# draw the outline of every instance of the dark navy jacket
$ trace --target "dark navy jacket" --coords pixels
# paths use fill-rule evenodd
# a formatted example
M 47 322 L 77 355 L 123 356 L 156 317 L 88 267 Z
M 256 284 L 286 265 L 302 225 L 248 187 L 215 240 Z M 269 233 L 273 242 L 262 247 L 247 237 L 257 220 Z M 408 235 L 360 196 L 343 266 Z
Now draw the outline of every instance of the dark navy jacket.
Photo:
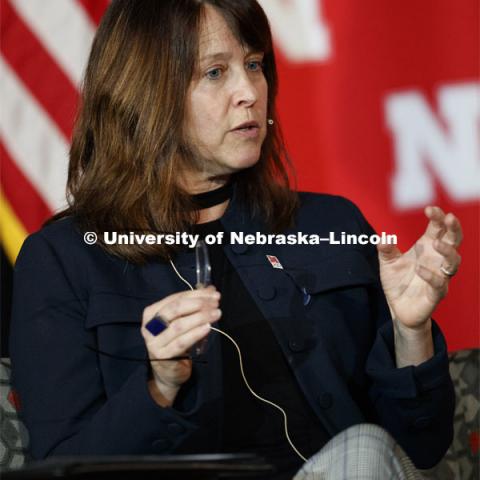
M 99 355 L 89 347 L 125 357 L 147 358 L 140 327 L 143 308 L 185 287 L 168 263 L 159 261 L 137 266 L 105 253 L 100 247 L 86 245 L 70 217 L 43 228 L 25 241 L 16 264 L 11 347 L 14 383 L 19 393 L 25 421 L 30 433 L 32 457 L 70 454 L 147 454 L 216 452 L 221 447 L 222 389 L 219 334 L 211 333 L 206 364 L 194 364 L 194 373 L 172 408 L 158 407 L 147 391 L 148 362 L 131 362 Z M 433 329 L 435 357 L 416 367 L 396 368 L 391 317 L 379 281 L 377 256 L 375 246 L 321 244 L 317 246 L 247 245 L 225 245 L 226 254 L 271 327 L 311 407 L 332 436 L 350 426 L 366 421 L 380 424 L 392 434 L 420 468 L 429 468 L 439 461 L 451 442 L 454 398 L 444 338 L 435 323 Z M 373 233 L 354 204 L 340 197 L 301 193 L 301 205 L 293 232 L 316 233 L 326 238 L 330 232 Z M 222 219 L 226 231 L 265 232 L 261 222 L 252 219 L 234 197 Z M 179 254 L 174 261 L 181 274 L 195 284 L 194 251 Z M 284 269 L 274 269 L 265 255 L 276 255 Z

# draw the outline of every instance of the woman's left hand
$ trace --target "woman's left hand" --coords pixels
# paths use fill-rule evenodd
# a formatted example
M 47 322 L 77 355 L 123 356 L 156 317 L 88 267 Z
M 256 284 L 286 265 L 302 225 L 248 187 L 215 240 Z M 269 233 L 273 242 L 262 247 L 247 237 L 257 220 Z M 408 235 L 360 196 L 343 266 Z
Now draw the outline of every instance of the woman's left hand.
M 402 254 L 396 245 L 378 245 L 381 283 L 393 316 L 404 327 L 414 330 L 422 329 L 429 320 L 433 311 L 442 298 L 447 294 L 449 281 L 458 270 L 461 258 L 457 251 L 463 237 L 460 221 L 451 213 L 446 214 L 438 207 L 425 207 L 425 214 L 429 220 L 428 225 L 425 232 L 408 251 Z

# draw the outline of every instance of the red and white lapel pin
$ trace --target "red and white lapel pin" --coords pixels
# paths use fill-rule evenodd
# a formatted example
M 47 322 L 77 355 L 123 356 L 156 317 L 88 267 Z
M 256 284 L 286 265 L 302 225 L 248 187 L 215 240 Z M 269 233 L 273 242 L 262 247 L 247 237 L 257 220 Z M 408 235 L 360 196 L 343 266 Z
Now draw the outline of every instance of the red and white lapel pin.
M 267 258 L 273 268 L 279 269 L 283 269 L 283 267 L 282 265 L 276 256 L 270 255 L 266 255 Z

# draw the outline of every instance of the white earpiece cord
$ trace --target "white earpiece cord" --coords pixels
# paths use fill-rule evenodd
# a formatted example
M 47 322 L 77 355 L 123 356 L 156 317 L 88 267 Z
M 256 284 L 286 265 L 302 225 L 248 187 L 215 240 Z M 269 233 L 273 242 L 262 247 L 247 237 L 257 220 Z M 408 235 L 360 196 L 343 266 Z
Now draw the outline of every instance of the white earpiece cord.
M 307 460 L 299 451 L 295 446 L 290 437 L 288 430 L 288 422 L 285 410 L 273 402 L 258 395 L 250 386 L 244 372 L 241 350 L 236 342 L 230 335 L 215 327 L 211 326 L 210 328 L 224 336 L 233 343 L 238 353 L 240 369 L 243 380 L 247 388 L 255 398 L 265 403 L 270 405 L 278 410 L 282 413 L 284 421 L 284 427 L 286 438 L 288 442 L 294 451 L 305 463 Z M 193 291 L 193 287 L 178 271 L 172 260 L 170 258 L 170 263 L 175 272 L 180 279 Z

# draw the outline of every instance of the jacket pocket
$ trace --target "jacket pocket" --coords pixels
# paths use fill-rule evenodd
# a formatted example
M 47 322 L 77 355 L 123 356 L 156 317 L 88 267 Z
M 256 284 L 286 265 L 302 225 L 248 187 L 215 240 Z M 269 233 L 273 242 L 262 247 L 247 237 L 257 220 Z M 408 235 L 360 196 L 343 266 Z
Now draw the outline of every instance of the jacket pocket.
M 291 278 L 296 285 L 304 294 L 311 295 L 341 288 L 366 285 L 375 283 L 377 280 L 377 276 L 372 267 L 365 257 L 359 251 L 353 250 L 347 250 L 337 255 L 316 259 L 306 264 L 291 262 L 288 268 L 285 269 L 286 274 Z
M 128 381 L 130 376 L 134 374 L 141 365 L 148 365 L 148 356 L 144 340 L 141 331 L 141 324 L 143 309 L 158 300 L 124 295 L 117 293 L 101 292 L 90 296 L 86 324 L 86 328 L 92 330 L 95 335 L 95 343 L 85 346 L 91 350 L 93 355 L 97 355 L 105 389 L 108 397 L 114 394 Z
M 363 366 L 375 336 L 375 325 L 376 307 L 373 293 L 378 287 L 378 277 L 369 261 L 359 251 L 351 249 L 342 252 L 337 255 L 312 261 L 307 265 L 290 265 L 286 273 L 293 281 L 302 298 L 305 314 L 311 323 L 322 345 L 346 378 L 363 377 Z
M 97 293 L 90 296 L 86 324 L 86 328 L 95 328 L 103 325 L 116 324 L 137 324 L 139 328 L 141 323 L 143 311 L 145 307 L 160 299 L 152 299 L 123 295 L 116 293 Z

